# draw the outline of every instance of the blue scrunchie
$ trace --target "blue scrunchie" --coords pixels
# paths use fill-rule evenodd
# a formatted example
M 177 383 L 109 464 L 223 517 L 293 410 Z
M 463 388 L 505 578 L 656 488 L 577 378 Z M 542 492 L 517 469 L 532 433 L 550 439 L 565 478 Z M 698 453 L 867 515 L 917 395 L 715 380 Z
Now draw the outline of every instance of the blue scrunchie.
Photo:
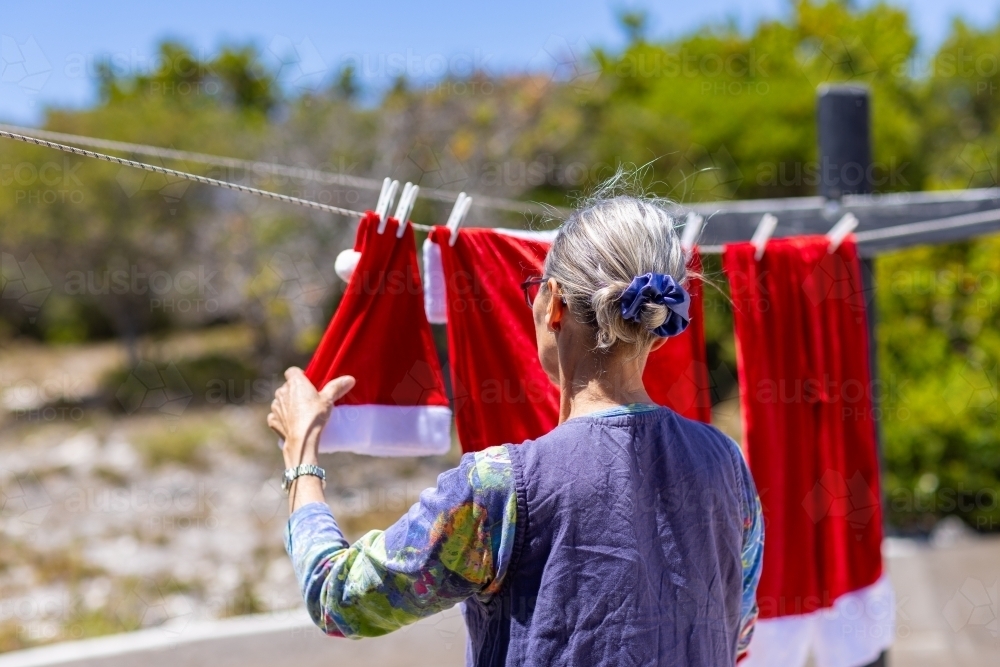
M 660 338 L 678 335 L 685 330 L 689 323 L 689 315 L 690 297 L 686 290 L 677 283 L 671 275 L 656 273 L 647 273 L 634 278 L 621 297 L 621 315 L 625 320 L 641 323 L 641 315 L 644 304 L 651 303 L 665 305 L 669 311 L 666 321 L 651 332 Z

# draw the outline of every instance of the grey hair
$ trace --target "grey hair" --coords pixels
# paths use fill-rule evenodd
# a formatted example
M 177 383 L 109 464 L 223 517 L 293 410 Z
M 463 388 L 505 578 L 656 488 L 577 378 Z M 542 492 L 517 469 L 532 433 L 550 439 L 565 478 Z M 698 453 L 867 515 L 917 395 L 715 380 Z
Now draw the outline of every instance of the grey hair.
M 657 337 L 652 331 L 664 323 L 669 315 L 666 305 L 647 303 L 643 308 L 640 323 L 622 318 L 621 297 L 635 277 L 651 272 L 671 275 L 680 285 L 687 281 L 686 260 L 677 231 L 679 212 L 675 204 L 667 200 L 618 193 L 628 176 L 620 170 L 566 220 L 560 228 L 545 262 L 545 277 L 556 279 L 571 313 L 595 330 L 595 351 L 610 351 L 625 349 L 636 355 L 646 353 Z

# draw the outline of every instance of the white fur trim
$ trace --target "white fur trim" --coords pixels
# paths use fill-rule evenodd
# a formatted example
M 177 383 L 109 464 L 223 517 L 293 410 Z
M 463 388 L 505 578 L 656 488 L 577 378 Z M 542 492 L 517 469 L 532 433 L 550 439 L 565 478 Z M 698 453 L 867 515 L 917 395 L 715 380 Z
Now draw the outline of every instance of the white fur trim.
M 334 407 L 329 421 L 321 434 L 319 448 L 321 452 L 346 451 L 376 456 L 416 456 L 437 455 L 447 453 L 451 446 L 451 429 L 452 411 L 446 406 L 341 405 Z
M 423 282 L 425 311 L 430 324 L 447 324 L 447 309 L 446 282 L 444 274 L 440 246 L 428 238 L 423 242 L 423 257 L 424 271 Z M 555 238 L 557 230 L 537 231 L 501 228 L 492 228 L 495 233 L 512 237 L 551 244 Z
M 435 324 L 447 324 L 446 281 L 444 275 L 440 245 L 427 238 L 423 243 L 424 281 L 423 279 L 425 313 L 430 323 Z
M 817 667 L 861 667 L 875 661 L 881 653 L 890 647 L 895 633 L 895 596 L 888 574 L 884 573 L 880 579 L 870 586 L 845 594 L 835 601 L 833 607 L 807 614 L 758 620 L 746 659 L 739 667 L 803 667 L 811 652 Z
M 522 239 L 552 244 L 555 240 L 558 230 L 527 230 L 507 228 L 493 228 L 496 233 Z

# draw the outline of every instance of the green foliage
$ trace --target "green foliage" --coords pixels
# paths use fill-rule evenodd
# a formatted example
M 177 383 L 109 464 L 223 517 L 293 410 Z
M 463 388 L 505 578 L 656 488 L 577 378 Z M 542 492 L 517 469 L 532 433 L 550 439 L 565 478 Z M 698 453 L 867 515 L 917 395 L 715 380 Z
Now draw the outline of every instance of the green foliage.
M 280 98 L 275 74 L 262 64 L 256 50 L 250 46 L 225 48 L 214 59 L 201 61 L 182 44 L 166 40 L 161 44 L 156 58 L 157 68 L 151 73 L 118 73 L 113 62 L 98 62 L 101 98 L 109 105 L 130 104 L 144 99 L 161 98 L 186 107 L 211 105 L 221 101 L 226 106 L 250 113 L 266 114 L 274 108 Z
M 877 263 L 878 340 L 883 384 L 885 483 L 890 519 L 899 527 L 921 530 L 929 528 L 937 516 L 956 513 L 978 529 L 995 530 L 1000 526 L 1000 509 L 997 498 L 1000 469 L 1000 422 L 997 411 L 997 366 L 1000 361 L 1000 238 L 993 237 L 979 241 L 934 248 L 918 248 L 883 256 Z
M 196 406 L 246 403 L 252 400 L 262 401 L 266 394 L 264 387 L 270 385 L 261 377 L 259 367 L 237 355 L 217 352 L 209 352 L 195 356 L 185 356 L 172 363 L 184 384 L 175 389 L 190 391 L 189 405 Z M 140 406 L 146 390 L 142 385 L 127 383 L 133 369 L 121 368 L 107 374 L 101 381 L 102 392 L 106 405 L 113 410 L 120 411 L 126 406 Z M 141 392 L 137 397 L 126 395 L 129 391 Z
M 570 149 L 592 163 L 653 162 L 662 178 L 659 193 L 683 201 L 812 195 L 816 185 L 815 97 L 817 87 L 825 83 L 848 82 L 867 84 L 872 90 L 877 178 L 885 181 L 883 190 L 920 189 L 922 178 L 916 156 L 921 136 L 917 89 L 906 65 L 913 56 L 916 43 L 904 11 L 881 4 L 859 11 L 843 3 L 798 2 L 791 22 L 765 21 L 749 36 L 726 26 L 705 29 L 666 44 L 634 39 L 622 53 L 597 52 L 602 75 L 594 89 L 578 96 L 578 104 L 590 117 Z

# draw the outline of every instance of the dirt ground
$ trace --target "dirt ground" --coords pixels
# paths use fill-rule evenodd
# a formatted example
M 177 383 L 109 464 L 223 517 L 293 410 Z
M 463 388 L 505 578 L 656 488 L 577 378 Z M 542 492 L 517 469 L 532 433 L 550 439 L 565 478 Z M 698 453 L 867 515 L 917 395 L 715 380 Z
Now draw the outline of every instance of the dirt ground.
M 170 401 L 155 401 L 126 413 L 93 401 L 106 377 L 126 362 L 125 350 L 114 342 L 61 348 L 25 344 L 0 350 L 0 651 L 153 627 L 178 619 L 195 622 L 299 607 L 299 593 L 282 543 L 287 503 L 277 480 L 283 465 L 274 435 L 263 425 L 271 392 L 241 392 L 217 405 L 190 405 L 178 411 Z M 342 453 L 323 457 L 330 479 L 330 501 L 349 538 L 389 525 L 458 457 L 453 456 L 382 460 Z M 237 347 L 250 341 L 243 330 L 222 329 L 199 335 L 183 335 L 144 344 L 143 356 L 162 359 Z

